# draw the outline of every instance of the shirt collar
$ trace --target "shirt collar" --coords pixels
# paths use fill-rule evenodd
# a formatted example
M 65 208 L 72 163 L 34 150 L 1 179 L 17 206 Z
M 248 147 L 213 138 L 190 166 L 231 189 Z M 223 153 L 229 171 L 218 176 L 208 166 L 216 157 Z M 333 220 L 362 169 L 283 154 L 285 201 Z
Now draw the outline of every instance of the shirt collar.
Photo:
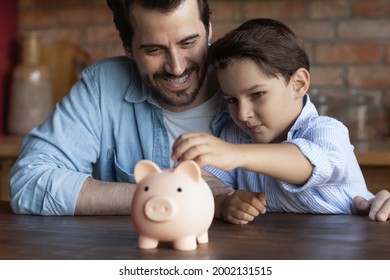
M 129 82 L 130 80 L 129 85 L 126 92 L 124 96 L 124 98 L 127 102 L 134 103 L 138 103 L 142 102 L 147 101 L 159 107 L 158 103 L 155 99 L 153 95 L 153 91 L 145 84 L 140 75 L 137 68 L 135 63 L 131 60 L 130 59 L 131 66 L 131 70 L 129 73 L 130 77 Z
M 295 132 L 305 127 L 308 127 L 312 116 L 318 116 L 318 112 L 314 105 L 311 101 L 309 95 L 306 93 L 303 99 L 303 106 L 302 110 L 297 119 L 291 128 L 287 135 L 287 140 L 291 140 Z

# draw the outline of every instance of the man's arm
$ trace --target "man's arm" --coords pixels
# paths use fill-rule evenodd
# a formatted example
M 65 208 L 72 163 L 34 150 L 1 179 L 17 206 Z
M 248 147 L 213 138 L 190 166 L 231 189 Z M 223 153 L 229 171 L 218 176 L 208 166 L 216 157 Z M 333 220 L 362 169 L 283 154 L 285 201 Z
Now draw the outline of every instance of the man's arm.
M 212 192 L 214 197 L 215 197 L 226 194 L 230 194 L 235 191 L 234 190 L 231 186 L 228 186 L 221 180 L 214 175 L 210 173 L 202 168 L 202 178 L 206 181 L 210 188 Z
M 99 181 L 89 177 L 85 181 L 82 187 L 77 200 L 75 212 L 75 215 L 131 215 L 131 205 L 133 196 L 136 188 L 136 184 L 123 183 L 119 183 Z M 204 170 L 202 172 L 203 177 L 210 187 L 213 193 L 214 197 L 233 192 L 233 188 L 226 186 L 223 182 L 213 175 Z
M 89 177 L 84 183 L 79 194 L 76 205 L 75 215 L 131 215 L 131 205 L 133 196 L 136 188 L 136 184 L 122 183 L 118 183 L 99 181 Z

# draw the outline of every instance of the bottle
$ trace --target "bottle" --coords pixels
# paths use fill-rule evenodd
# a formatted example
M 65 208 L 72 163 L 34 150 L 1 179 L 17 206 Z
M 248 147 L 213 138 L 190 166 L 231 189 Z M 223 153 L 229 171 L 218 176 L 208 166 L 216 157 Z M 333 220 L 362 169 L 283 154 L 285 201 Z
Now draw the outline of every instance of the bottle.
M 318 89 L 314 88 L 311 93 L 310 96 L 312 102 L 315 106 L 317 110 L 319 115 L 323 116 L 327 116 L 329 112 L 329 107 L 328 100 L 326 96 L 322 94 L 320 94 L 320 92 Z
M 18 135 L 23 135 L 42 122 L 53 110 L 53 99 L 49 71 L 47 67 L 42 63 L 41 56 L 41 52 L 40 39 L 37 33 L 32 32 L 22 36 L 21 41 L 20 61 L 16 66 L 12 75 L 12 82 L 10 92 L 10 103 L 8 121 L 8 133 Z
M 378 140 L 382 139 L 387 134 L 387 130 L 388 126 L 385 112 L 380 104 L 375 103 L 372 97 L 364 95 L 353 89 L 350 96 L 349 108 L 347 109 L 348 115 L 347 127 L 349 128 L 350 136 L 352 142 L 356 142 Z

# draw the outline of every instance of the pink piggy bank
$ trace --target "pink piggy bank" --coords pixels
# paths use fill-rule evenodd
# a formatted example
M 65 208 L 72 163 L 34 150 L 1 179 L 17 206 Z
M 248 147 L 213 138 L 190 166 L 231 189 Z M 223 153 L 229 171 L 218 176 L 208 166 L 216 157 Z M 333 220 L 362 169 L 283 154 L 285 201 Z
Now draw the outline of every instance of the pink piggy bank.
M 193 250 L 197 248 L 197 243 L 208 243 L 208 230 L 212 222 L 214 214 L 214 201 L 212 193 L 208 185 L 201 177 L 201 171 L 198 165 L 193 161 L 185 161 L 179 165 L 174 169 L 161 170 L 156 164 L 148 160 L 142 160 L 136 164 L 134 173 L 137 186 L 132 203 L 132 212 L 131 217 L 134 225 L 138 233 L 138 247 L 144 249 L 152 249 L 158 246 L 159 241 L 168 242 L 173 242 L 173 247 L 178 250 Z

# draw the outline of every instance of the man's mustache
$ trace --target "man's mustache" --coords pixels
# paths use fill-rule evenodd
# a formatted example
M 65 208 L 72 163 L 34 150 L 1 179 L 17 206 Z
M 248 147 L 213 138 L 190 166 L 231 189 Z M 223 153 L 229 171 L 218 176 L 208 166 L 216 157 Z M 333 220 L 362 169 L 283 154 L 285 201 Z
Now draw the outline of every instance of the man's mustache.
M 171 79 L 175 79 L 183 77 L 188 75 L 195 71 L 196 71 L 197 67 L 196 66 L 192 66 L 190 67 L 185 69 L 185 71 L 179 76 L 173 75 L 165 71 L 163 72 L 156 73 L 154 76 L 156 78 Z

